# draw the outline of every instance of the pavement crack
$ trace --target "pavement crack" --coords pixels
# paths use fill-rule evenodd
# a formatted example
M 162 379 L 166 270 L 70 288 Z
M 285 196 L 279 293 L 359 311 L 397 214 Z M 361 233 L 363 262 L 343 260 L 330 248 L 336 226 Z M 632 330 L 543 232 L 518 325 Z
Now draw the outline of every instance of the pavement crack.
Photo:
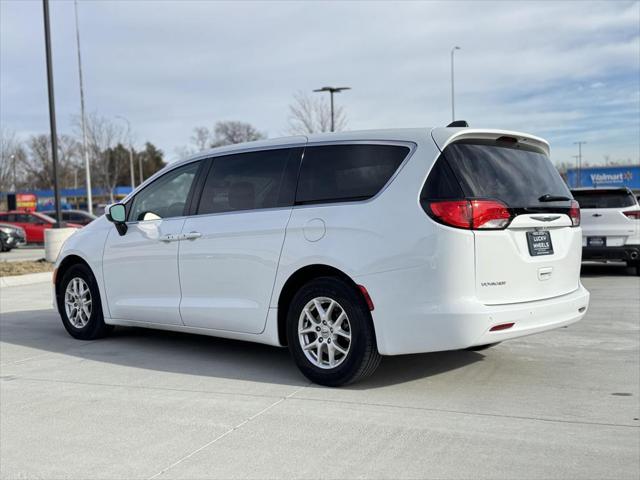
M 55 355 L 65 355 L 79 349 L 83 349 L 90 345 L 101 341 L 99 340 L 95 340 L 91 341 L 87 341 L 80 345 L 71 347 L 67 350 L 60 352 L 48 352 L 40 354 L 30 357 L 14 361 L 11 361 L 0 363 L 0 368 L 12 365 L 20 364 L 45 357 Z
M 438 412 L 464 415 L 486 417 L 506 418 L 518 420 L 523 420 L 570 424 L 631 428 L 640 428 L 640 425 L 618 424 L 614 423 L 571 420 L 556 419 L 532 416 L 502 414 L 483 412 L 472 412 L 431 407 L 424 407 L 365 402 L 357 402 L 346 400 L 341 400 L 321 398 L 310 398 L 295 398 L 299 401 L 322 402 L 341 404 L 377 407 L 386 407 L 396 409 L 401 409 Z
M 310 383 L 297 389 L 293 392 L 284 397 L 279 398 L 279 399 L 255 414 L 249 417 L 215 438 L 184 456 L 155 474 L 147 479 L 152 480 L 157 478 L 181 463 L 226 437 L 235 431 L 282 403 L 291 398 L 299 392 L 310 385 Z
M 66 384 L 88 386 L 93 386 L 130 389 L 149 390 L 179 392 L 218 395 L 223 395 L 247 397 L 262 398 L 282 398 L 276 395 L 260 394 L 254 394 L 239 392 L 208 390 L 204 390 L 181 388 L 174 388 L 149 385 L 133 385 L 112 383 L 90 382 L 70 380 L 58 380 L 16 375 L 12 375 L 12 380 L 18 380 L 39 382 L 48 383 Z

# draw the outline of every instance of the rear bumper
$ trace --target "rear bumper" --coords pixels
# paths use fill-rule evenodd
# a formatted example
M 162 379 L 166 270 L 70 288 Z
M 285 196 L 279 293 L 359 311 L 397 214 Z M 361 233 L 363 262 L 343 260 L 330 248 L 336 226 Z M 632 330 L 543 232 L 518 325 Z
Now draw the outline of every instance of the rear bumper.
M 548 300 L 503 306 L 492 312 L 492 326 L 488 328 L 469 346 L 478 346 L 502 341 L 542 332 L 572 324 L 582 319 L 586 314 L 588 309 L 590 294 L 581 284 L 579 289 L 572 293 Z M 510 322 L 514 323 L 513 327 L 499 331 L 490 331 L 491 327 Z
M 379 352 L 384 355 L 394 355 L 454 350 L 503 341 L 562 327 L 581 320 L 588 311 L 590 293 L 581 285 L 573 292 L 544 300 L 500 305 L 485 305 L 472 296 L 459 295 L 454 298 L 444 298 L 428 300 L 418 280 L 412 281 L 412 272 L 404 270 L 357 279 L 357 283 L 367 288 L 375 306 L 372 314 Z M 498 331 L 490 331 L 492 327 L 513 322 L 513 327 Z M 416 277 L 421 272 L 416 270 Z
M 615 247 L 583 247 L 582 252 L 582 260 L 610 260 L 633 261 L 640 260 L 640 245 L 625 245 L 627 246 Z

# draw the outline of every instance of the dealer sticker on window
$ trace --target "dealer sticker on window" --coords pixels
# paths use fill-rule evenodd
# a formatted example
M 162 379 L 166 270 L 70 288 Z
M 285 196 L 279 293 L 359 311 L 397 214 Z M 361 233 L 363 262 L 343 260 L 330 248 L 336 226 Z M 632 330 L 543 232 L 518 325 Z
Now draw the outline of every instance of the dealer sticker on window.
M 529 252 L 531 256 L 550 255 L 554 253 L 550 235 L 550 231 L 534 231 L 532 232 L 527 232 L 527 239 Z

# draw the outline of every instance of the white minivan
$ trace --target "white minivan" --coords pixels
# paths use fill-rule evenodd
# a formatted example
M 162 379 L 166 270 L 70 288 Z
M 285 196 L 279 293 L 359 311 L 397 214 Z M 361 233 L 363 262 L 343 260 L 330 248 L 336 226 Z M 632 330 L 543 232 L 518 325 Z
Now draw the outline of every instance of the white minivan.
M 459 127 L 387 130 L 310 135 L 221 147 L 169 165 L 141 185 L 121 203 L 109 206 L 105 214 L 66 240 L 58 259 L 54 276 L 56 303 L 66 330 L 77 339 L 93 339 L 107 334 L 114 325 L 156 328 L 286 346 L 303 374 L 316 383 L 337 387 L 362 378 L 374 372 L 382 356 L 491 346 L 498 342 L 571 324 L 585 316 L 590 296 L 579 280 L 582 239 L 578 205 L 549 159 L 549 146 L 544 140 L 520 133 Z

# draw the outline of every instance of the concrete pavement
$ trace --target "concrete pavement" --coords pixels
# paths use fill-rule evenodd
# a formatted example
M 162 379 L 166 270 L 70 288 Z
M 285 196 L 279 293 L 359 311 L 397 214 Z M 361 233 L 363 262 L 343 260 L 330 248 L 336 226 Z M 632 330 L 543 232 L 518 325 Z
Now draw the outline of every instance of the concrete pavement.
M 14 249 L 8 252 L 0 252 L 0 262 L 7 261 L 11 262 L 22 261 L 34 261 L 46 258 L 44 249 L 40 246 L 29 246 L 25 247 Z
M 583 321 L 567 328 L 504 343 L 483 352 L 450 352 L 385 358 L 373 378 L 347 388 L 329 389 L 312 385 L 298 373 L 286 350 L 226 340 L 137 329 L 118 329 L 112 337 L 94 342 L 78 342 L 67 335 L 50 304 L 50 284 L 3 288 L 0 294 L 0 477 L 5 478 L 456 478 L 637 478 L 640 474 L 640 339 L 640 277 L 629 277 L 621 267 L 590 266 L 582 279 L 592 294 L 591 310 Z

